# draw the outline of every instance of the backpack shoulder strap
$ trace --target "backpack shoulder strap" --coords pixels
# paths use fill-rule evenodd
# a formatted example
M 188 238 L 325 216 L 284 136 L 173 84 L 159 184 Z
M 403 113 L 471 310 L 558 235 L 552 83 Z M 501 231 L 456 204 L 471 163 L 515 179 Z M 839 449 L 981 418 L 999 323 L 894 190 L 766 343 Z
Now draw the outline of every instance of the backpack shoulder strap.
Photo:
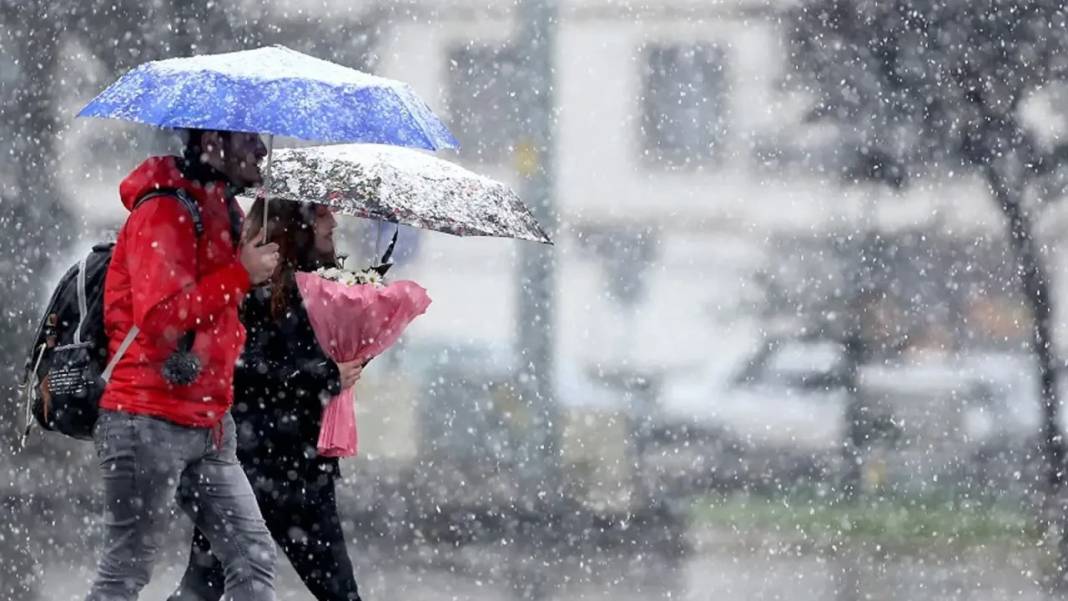
M 164 196 L 168 196 L 176 198 L 189 214 L 193 224 L 196 238 L 200 238 L 204 231 L 204 227 L 199 204 L 182 188 L 161 188 L 143 195 L 134 205 L 135 210 L 147 201 Z M 102 380 L 107 382 L 110 378 L 119 361 L 132 344 L 141 330 L 135 325 L 130 329 L 114 355 L 110 360 L 101 376 Z M 194 330 L 190 330 L 182 339 L 182 344 L 187 344 L 191 349 Z
M 203 222 L 199 205 L 184 189 L 178 188 L 161 188 L 146 194 L 139 199 L 134 206 L 134 210 L 146 202 L 155 198 L 166 196 L 177 198 L 181 204 L 189 214 L 194 226 L 195 233 L 198 238 L 203 234 L 204 230 Z
M 138 326 L 134 325 L 130 329 L 114 355 L 108 363 L 104 371 L 100 376 L 102 381 L 107 382 L 110 380 L 111 376 L 119 361 L 123 356 L 132 344 L 139 332 Z

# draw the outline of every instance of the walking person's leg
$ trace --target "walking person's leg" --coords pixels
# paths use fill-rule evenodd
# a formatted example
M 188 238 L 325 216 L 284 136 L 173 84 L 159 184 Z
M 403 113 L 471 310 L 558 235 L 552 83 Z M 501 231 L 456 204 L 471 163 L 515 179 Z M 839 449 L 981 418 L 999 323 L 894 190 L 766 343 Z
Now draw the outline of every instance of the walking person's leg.
M 166 601 L 219 601 L 224 593 L 225 583 L 225 571 L 222 563 L 212 551 L 210 542 L 199 528 L 194 528 L 188 565 L 176 591 Z M 267 510 L 271 507 L 269 495 L 255 486 L 258 479 L 263 480 L 248 464 L 239 459 L 252 487 L 262 514 L 272 535 L 270 515 Z M 179 490 L 179 505 L 183 507 L 191 507 L 193 511 L 197 511 L 196 499 L 192 495 L 195 487 L 185 486 Z M 280 544 L 280 540 L 275 536 L 275 541 Z
M 300 577 L 317 601 L 359 601 L 360 597 L 351 561 L 349 557 L 338 511 L 335 492 L 335 480 L 332 475 L 321 474 L 316 482 L 304 482 L 303 488 L 275 498 L 277 505 L 265 511 L 272 533 Z M 300 486 L 300 481 L 290 483 L 291 488 Z
M 189 562 L 176 591 L 169 597 L 167 601 L 219 601 L 223 595 L 225 584 L 225 572 L 222 564 L 211 550 L 211 543 L 197 527 L 193 533 Z
M 178 498 L 183 508 L 194 520 L 198 528 L 210 542 L 211 550 L 222 563 L 225 574 L 225 592 L 234 601 L 274 601 L 274 570 L 276 551 L 247 478 L 236 457 L 235 429 L 233 419 L 227 414 L 222 423 L 222 435 L 217 448 L 209 448 L 201 460 L 189 466 L 183 475 L 182 490 Z
M 100 416 L 94 435 L 104 483 L 105 509 L 105 548 L 99 562 L 97 574 L 86 601 L 131 601 L 137 599 L 139 592 L 148 583 L 167 517 L 168 507 L 185 463 L 190 431 L 176 430 L 172 425 L 150 418 L 105 411 Z

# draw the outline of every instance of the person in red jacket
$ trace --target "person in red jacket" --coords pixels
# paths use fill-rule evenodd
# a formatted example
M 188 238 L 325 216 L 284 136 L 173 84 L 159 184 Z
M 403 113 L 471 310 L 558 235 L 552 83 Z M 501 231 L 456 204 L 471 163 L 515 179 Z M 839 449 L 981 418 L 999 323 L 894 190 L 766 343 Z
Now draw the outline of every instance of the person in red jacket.
M 246 336 L 238 317 L 238 306 L 250 286 L 266 281 L 278 265 L 278 245 L 255 242 L 239 245 L 242 214 L 233 195 L 261 180 L 258 162 L 267 152 L 257 134 L 191 130 L 184 157 L 152 157 L 140 165 L 120 184 L 120 196 L 130 214 L 118 237 L 105 281 L 105 324 L 111 356 L 119 356 L 100 402 L 101 413 L 93 434 L 104 481 L 106 526 L 105 547 L 87 601 L 135 600 L 149 580 L 173 497 L 196 522 L 225 566 L 227 594 L 236 601 L 266 601 L 275 599 L 273 588 L 275 549 L 246 477 L 236 458 L 235 427 L 229 412 L 233 397 L 233 373 Z M 179 352 L 195 359 L 187 380 L 176 377 L 166 369 Z M 191 212 L 174 193 L 182 190 L 198 207 L 203 231 L 198 232 Z

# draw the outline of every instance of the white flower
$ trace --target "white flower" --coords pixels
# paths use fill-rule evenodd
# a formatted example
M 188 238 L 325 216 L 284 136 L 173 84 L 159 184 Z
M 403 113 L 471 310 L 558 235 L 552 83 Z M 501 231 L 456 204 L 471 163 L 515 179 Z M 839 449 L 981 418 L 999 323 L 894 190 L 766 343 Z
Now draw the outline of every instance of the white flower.
M 339 281 L 342 276 L 342 271 L 334 267 L 328 268 L 321 268 L 317 269 L 314 273 L 326 279 L 334 281 Z
M 382 285 L 382 276 L 374 270 L 368 269 L 355 274 L 358 283 L 363 284 Z
M 334 267 L 320 268 L 313 273 L 323 278 L 350 286 L 363 285 L 369 284 L 377 286 L 384 286 L 383 277 L 377 272 L 370 268 L 357 272 L 341 269 Z

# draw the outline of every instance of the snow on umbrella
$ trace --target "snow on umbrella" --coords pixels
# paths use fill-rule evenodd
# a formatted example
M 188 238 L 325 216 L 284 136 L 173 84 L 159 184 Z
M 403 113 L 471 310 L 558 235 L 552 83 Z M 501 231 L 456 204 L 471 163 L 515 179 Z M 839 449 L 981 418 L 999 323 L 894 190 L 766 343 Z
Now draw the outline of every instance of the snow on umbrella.
M 382 143 L 434 150 L 459 147 L 457 141 L 442 122 L 406 83 L 367 74 L 276 45 L 247 51 L 161 60 L 145 63 L 128 72 L 83 108 L 78 116 L 114 118 L 163 127 L 235 131 L 284 136 L 313 141 Z
M 265 173 L 265 181 L 270 184 L 274 135 L 325 142 L 363 142 L 400 145 L 434 150 L 458 147 L 458 142 L 443 123 L 406 83 L 366 74 L 277 45 L 247 51 L 160 60 L 146 63 L 128 72 L 84 107 L 78 116 L 115 118 L 163 127 L 220 130 L 268 134 L 268 158 Z
M 275 175 L 269 189 L 270 196 L 295 201 L 327 205 L 343 214 L 400 224 L 462 236 L 495 236 L 552 244 L 550 239 L 518 196 L 505 184 L 476 174 L 455 164 L 415 150 L 376 144 L 351 144 L 278 150 L 274 160 Z

